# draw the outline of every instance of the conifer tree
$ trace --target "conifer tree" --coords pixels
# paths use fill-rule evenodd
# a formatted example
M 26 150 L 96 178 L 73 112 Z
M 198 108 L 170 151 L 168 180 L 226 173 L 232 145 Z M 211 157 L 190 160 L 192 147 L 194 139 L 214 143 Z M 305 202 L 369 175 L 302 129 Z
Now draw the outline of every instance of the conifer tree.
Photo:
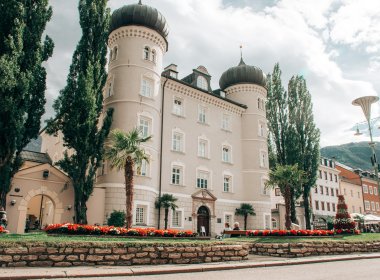
M 355 233 L 355 223 L 348 212 L 346 203 L 343 195 L 338 195 L 337 213 L 334 222 L 334 228 L 337 233 Z
M 79 7 L 80 23 L 82 30 L 82 36 L 74 52 L 66 86 L 61 92 L 54 104 L 54 108 L 56 112 L 56 118 L 49 120 L 47 132 L 51 134 L 57 134 L 60 130 L 63 134 L 64 145 L 69 151 L 64 153 L 64 158 L 57 163 L 69 176 L 72 180 L 75 194 L 75 218 L 77 223 L 87 224 L 87 208 L 86 204 L 93 190 L 93 186 L 97 168 L 101 165 L 104 149 L 104 143 L 109 133 L 112 121 L 112 108 L 105 112 L 101 124 L 100 117 L 102 110 L 103 96 L 102 92 L 107 78 L 106 67 L 107 42 L 110 13 L 107 7 L 107 0 L 79 0 Z
M 42 36 L 46 26 L 52 15 L 52 9 L 48 4 L 48 0 L 8 0 L 0 2 L 1 15 L 0 20 L 0 138 L 0 206 L 6 208 L 6 196 L 10 189 L 10 183 L 13 176 L 18 170 L 22 164 L 20 153 L 30 140 L 37 137 L 40 127 L 40 119 L 44 112 L 46 83 L 46 70 L 42 65 L 52 54 L 54 43 L 47 35 L 43 40 Z
M 311 96 L 307 88 L 305 79 L 301 76 L 293 76 L 289 82 L 288 87 L 289 126 L 289 134 L 291 145 L 289 145 L 289 161 L 293 163 L 297 163 L 300 169 L 304 171 L 307 175 L 307 180 L 302 184 L 301 193 L 295 193 L 294 198 L 296 198 L 301 194 L 303 198 L 306 224 L 306 229 L 311 229 L 310 219 L 311 209 L 310 211 L 309 197 L 311 188 L 314 187 L 317 177 L 317 173 L 319 162 L 319 147 L 320 131 L 315 125 L 313 117 Z

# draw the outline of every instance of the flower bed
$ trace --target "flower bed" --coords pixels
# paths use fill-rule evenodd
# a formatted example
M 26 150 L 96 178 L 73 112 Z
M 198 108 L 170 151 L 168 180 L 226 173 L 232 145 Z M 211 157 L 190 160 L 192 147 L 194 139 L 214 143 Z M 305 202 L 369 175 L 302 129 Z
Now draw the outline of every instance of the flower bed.
M 131 228 L 129 229 L 120 227 L 108 226 L 100 226 L 86 225 L 72 224 L 66 223 L 68 224 L 55 224 L 49 225 L 44 229 L 47 233 L 52 234 L 59 234 L 82 235 L 99 235 L 122 236 L 151 237 L 196 237 L 198 233 L 195 233 L 190 230 L 176 230 L 172 229 L 164 230 L 159 230 L 152 228 Z
M 264 236 L 333 236 L 336 234 L 349 233 L 353 233 L 358 234 L 361 232 L 357 230 L 356 230 L 352 232 L 345 232 L 338 230 L 339 231 L 327 230 L 250 230 L 245 234 L 249 237 Z

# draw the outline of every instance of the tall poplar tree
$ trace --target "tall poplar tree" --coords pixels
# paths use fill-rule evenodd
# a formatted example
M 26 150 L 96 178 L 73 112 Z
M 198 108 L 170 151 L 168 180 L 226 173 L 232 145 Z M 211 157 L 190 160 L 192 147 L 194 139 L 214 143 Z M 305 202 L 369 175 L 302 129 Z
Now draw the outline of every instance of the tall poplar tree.
M 46 26 L 52 15 L 52 9 L 48 4 L 48 0 L 1 0 L 0 5 L 1 16 L 0 21 L 0 140 L 0 206 L 6 208 L 6 196 L 10 189 L 11 180 L 22 164 L 20 153 L 30 140 L 37 137 L 40 127 L 40 119 L 44 112 L 46 83 L 46 70 L 42 65 L 52 54 L 54 43 L 47 35 L 43 40 L 42 36 Z
M 302 195 L 304 203 L 306 226 L 307 229 L 311 229 L 310 218 L 311 213 L 310 208 L 309 197 L 311 188 L 315 185 L 317 178 L 317 173 L 319 162 L 319 147 L 320 131 L 315 125 L 313 116 L 311 96 L 307 88 L 305 79 L 301 76 L 293 76 L 289 82 L 288 87 L 288 92 L 289 98 L 288 102 L 289 112 L 289 120 L 290 134 L 292 139 L 291 143 L 289 156 L 291 157 L 291 161 L 298 164 L 299 168 L 307 174 L 307 180 L 304 181 L 302 185 Z
M 64 158 L 57 163 L 69 176 L 72 180 L 75 194 L 75 218 L 77 223 L 87 224 L 87 208 L 86 204 L 92 192 L 97 168 L 101 166 L 104 150 L 104 143 L 109 133 L 112 121 L 112 108 L 105 112 L 101 123 L 100 118 L 103 106 L 103 88 L 107 79 L 106 66 L 107 42 L 110 12 L 107 6 L 107 0 L 79 0 L 79 7 L 80 23 L 82 30 L 82 36 L 74 52 L 66 86 L 61 92 L 54 104 L 54 108 L 56 112 L 56 118 L 48 121 L 47 132 L 51 134 L 56 134 L 60 131 L 62 132 L 64 145 L 69 151 L 64 153 Z

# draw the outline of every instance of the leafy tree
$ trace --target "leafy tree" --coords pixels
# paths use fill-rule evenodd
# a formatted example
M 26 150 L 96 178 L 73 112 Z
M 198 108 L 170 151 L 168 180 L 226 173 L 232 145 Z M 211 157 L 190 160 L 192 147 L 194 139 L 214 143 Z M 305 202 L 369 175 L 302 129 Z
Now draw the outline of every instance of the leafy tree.
M 244 218 L 244 230 L 248 229 L 247 228 L 247 221 L 248 215 L 255 215 L 254 209 L 252 205 L 247 203 L 242 203 L 239 208 L 236 208 L 235 213 L 235 214 L 239 216 L 243 216 Z
M 10 183 L 13 176 L 18 170 L 22 164 L 20 153 L 30 140 L 37 137 L 40 127 L 40 119 L 44 112 L 46 81 L 46 70 L 42 65 L 52 54 L 54 45 L 52 40 L 47 35 L 43 41 L 42 36 L 46 26 L 52 15 L 52 9 L 48 4 L 48 0 L 9 0 L 0 2 L 1 15 L 0 20 L 0 139 L 0 206 L 6 208 L 6 196 L 10 189 Z
M 300 185 L 304 182 L 306 174 L 302 170 L 298 169 L 297 163 L 296 165 L 278 165 L 270 171 L 269 175 L 269 179 L 266 183 L 266 186 L 274 188 L 279 187 L 282 195 L 285 201 L 285 227 L 289 230 L 291 227 L 291 198 L 292 192 L 291 194 L 291 189 Z
M 162 208 L 166 209 L 165 210 L 165 219 L 164 217 L 165 225 L 165 230 L 167 230 L 169 209 L 172 209 L 173 211 L 178 207 L 176 204 L 177 198 L 170 194 L 163 194 L 160 198 L 159 196 L 155 202 L 155 206 L 157 209 Z
M 87 223 L 87 208 L 86 204 L 92 192 L 97 168 L 101 165 L 104 150 L 103 145 L 109 133 L 112 121 L 112 108 L 105 112 L 102 125 L 99 120 L 103 107 L 103 98 L 102 91 L 106 82 L 107 74 L 105 68 L 106 64 L 108 28 L 109 26 L 110 12 L 107 7 L 107 0 L 79 0 L 79 7 L 80 23 L 82 30 L 82 36 L 74 52 L 66 86 L 61 92 L 53 107 L 56 112 L 56 117 L 48 121 L 47 132 L 51 134 L 57 134 L 60 130 L 63 135 L 64 146 L 70 151 L 65 153 L 63 159 L 56 164 L 65 171 L 72 180 L 75 194 L 75 217 L 77 223 Z
M 299 168 L 307 174 L 307 178 L 302 185 L 302 195 L 304 203 L 304 207 L 306 223 L 306 228 L 311 230 L 310 215 L 311 211 L 310 206 L 309 199 L 311 188 L 313 188 L 317 179 L 317 173 L 319 162 L 319 146 L 320 132 L 318 128 L 316 128 L 313 117 L 311 96 L 307 88 L 305 79 L 300 76 L 293 76 L 289 82 L 288 90 L 289 96 L 289 117 L 290 133 L 292 136 L 292 143 L 290 156 L 294 158 L 291 161 L 298 164 Z
M 136 127 L 127 133 L 118 129 L 112 130 L 109 140 L 106 144 L 105 158 L 109 160 L 111 168 L 116 168 L 119 170 L 124 170 L 126 198 L 126 227 L 128 228 L 132 227 L 133 217 L 132 209 L 134 193 L 134 185 L 133 178 L 134 174 L 133 170 L 135 165 L 140 165 L 143 160 L 149 161 L 149 157 L 145 154 L 145 150 L 141 146 L 141 144 L 151 139 L 151 136 L 145 137 L 141 137 L 140 132 Z

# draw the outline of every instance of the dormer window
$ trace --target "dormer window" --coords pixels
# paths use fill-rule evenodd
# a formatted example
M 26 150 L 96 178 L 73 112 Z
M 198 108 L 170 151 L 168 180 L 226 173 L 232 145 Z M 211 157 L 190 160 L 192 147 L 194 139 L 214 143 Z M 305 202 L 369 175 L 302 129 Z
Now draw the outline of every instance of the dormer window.
M 144 49 L 144 60 L 149 60 L 150 54 L 150 48 L 146 46 Z
M 197 87 L 204 90 L 208 90 L 208 84 L 206 78 L 205 78 L 202 76 L 198 76 L 197 79 Z

